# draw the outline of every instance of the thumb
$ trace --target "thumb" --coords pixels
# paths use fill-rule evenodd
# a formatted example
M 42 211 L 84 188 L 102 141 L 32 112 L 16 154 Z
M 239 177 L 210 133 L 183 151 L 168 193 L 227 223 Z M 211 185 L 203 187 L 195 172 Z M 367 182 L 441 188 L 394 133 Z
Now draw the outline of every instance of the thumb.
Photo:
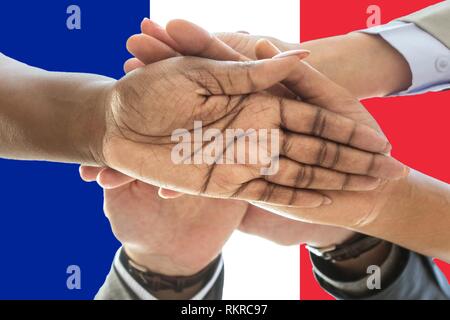
M 286 56 L 275 59 L 243 62 L 223 62 L 208 60 L 210 65 L 194 66 L 194 80 L 200 87 L 197 93 L 205 96 L 214 95 L 238 95 L 254 93 L 265 90 L 286 79 L 292 73 L 300 59 L 296 54 L 291 56 Z M 206 61 L 202 59 L 198 61 Z

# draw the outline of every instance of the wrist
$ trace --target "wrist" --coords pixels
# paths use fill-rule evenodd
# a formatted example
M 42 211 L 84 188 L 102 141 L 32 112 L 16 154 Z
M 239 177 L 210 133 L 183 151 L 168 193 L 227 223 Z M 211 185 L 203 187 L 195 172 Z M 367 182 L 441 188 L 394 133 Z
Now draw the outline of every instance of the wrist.
M 161 254 L 149 253 L 134 249 L 129 246 L 123 245 L 125 253 L 129 256 L 131 260 L 140 265 L 153 272 L 167 276 L 190 276 L 194 275 L 199 272 L 209 264 L 213 259 L 207 262 L 203 263 L 199 263 L 194 266 L 186 265 L 182 265 L 176 262 L 177 257 L 173 257 Z
M 301 44 L 301 48 L 309 50 L 313 53 L 306 60 L 311 65 L 337 83 L 348 90 L 356 97 L 360 99 L 372 97 L 378 97 L 385 96 L 392 93 L 404 90 L 410 86 L 412 81 L 410 68 L 407 62 L 400 53 L 379 36 L 366 34 L 358 32 L 354 32 L 346 35 L 338 36 L 306 42 Z
M 205 291 L 208 283 L 212 284 L 216 282 L 220 271 L 223 267 L 222 259 L 220 255 L 205 267 L 194 274 L 190 275 L 168 275 L 164 273 L 156 272 L 146 266 L 141 265 L 134 260 L 123 248 L 119 256 L 120 263 L 135 280 L 152 295 L 158 299 L 163 300 L 184 300 L 191 299 L 202 290 Z M 202 300 L 204 297 L 200 297 Z
M 360 220 L 357 230 L 359 232 L 372 235 L 384 239 L 391 240 L 386 238 L 386 234 L 389 233 L 390 228 L 392 225 L 392 221 L 386 221 L 386 217 L 389 220 L 395 217 L 399 217 L 399 213 L 404 212 L 404 210 L 400 207 L 405 203 L 409 203 L 410 192 L 411 188 L 409 176 L 401 179 L 389 181 L 381 185 L 377 191 L 378 195 L 376 195 L 377 200 L 370 212 L 370 214 L 366 214 L 363 220 Z
M 94 155 L 98 149 L 98 141 L 103 132 L 105 100 L 102 96 L 106 86 L 112 83 L 112 79 L 95 75 L 70 73 L 52 72 L 28 66 L 12 60 L 3 69 L 5 76 L 0 85 L 2 110 L 0 118 L 4 115 L 6 129 L 0 131 L 6 138 L 0 151 L 0 155 L 14 159 L 41 160 L 72 163 L 98 164 L 98 161 Z
M 94 80 L 86 85 L 79 87 L 76 94 L 80 96 L 78 103 L 71 118 L 71 124 L 69 127 L 70 140 L 75 147 L 80 164 L 102 166 L 106 165 L 103 153 L 103 147 L 106 131 L 106 120 L 107 110 L 110 106 L 110 98 L 112 89 L 115 81 L 101 80 Z

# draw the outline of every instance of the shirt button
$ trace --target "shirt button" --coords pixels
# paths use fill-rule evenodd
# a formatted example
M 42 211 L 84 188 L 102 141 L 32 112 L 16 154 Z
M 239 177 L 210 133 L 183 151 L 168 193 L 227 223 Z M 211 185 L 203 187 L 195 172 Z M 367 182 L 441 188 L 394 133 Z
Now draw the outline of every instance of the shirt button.
M 450 58 L 448 57 L 442 56 L 444 57 L 439 57 L 436 61 L 436 69 L 437 71 L 442 73 L 447 72 L 450 68 Z

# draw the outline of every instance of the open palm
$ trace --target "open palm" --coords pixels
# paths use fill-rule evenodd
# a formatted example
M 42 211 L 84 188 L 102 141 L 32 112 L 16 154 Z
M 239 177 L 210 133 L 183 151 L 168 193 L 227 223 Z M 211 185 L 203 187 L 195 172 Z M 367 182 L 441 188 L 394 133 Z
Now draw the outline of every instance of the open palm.
M 180 49 L 183 44 L 183 38 L 177 39 L 180 44 L 176 42 L 154 24 L 143 23 L 143 31 L 151 36 L 157 36 L 160 41 L 154 38 L 143 39 L 147 41 L 139 43 L 142 39 L 136 38 L 135 45 L 129 42 L 129 49 L 143 61 L 134 58 L 129 60 L 125 66 L 126 72 L 144 66 L 143 62 L 152 63 L 158 58 L 166 58 L 180 55 L 168 45 L 176 47 L 182 52 L 187 50 L 189 54 L 193 54 L 188 50 L 198 50 L 199 55 L 223 60 L 230 59 L 240 60 L 247 59 L 229 47 L 222 47 L 218 41 L 215 45 L 207 46 L 211 52 L 203 52 L 198 48 L 193 48 L 191 44 L 202 44 L 201 40 L 184 44 L 189 48 Z M 258 209 L 254 208 L 248 211 L 241 228 L 246 231 L 286 244 L 293 244 L 305 241 L 316 243 L 331 241 L 323 238 L 323 231 L 327 231 L 327 227 L 302 223 L 280 217 L 270 215 Z M 344 96 L 351 104 L 327 104 L 323 107 L 330 108 L 349 117 L 373 126 L 377 124 L 361 104 L 354 103 L 345 93 Z M 257 37 L 241 34 L 220 34 L 219 36 L 231 46 L 238 44 L 237 49 L 248 54 L 255 52 L 255 46 L 258 41 Z M 117 173 L 110 169 L 104 169 L 98 179 L 106 186 L 117 182 L 125 184 L 133 179 Z M 349 232 L 330 228 L 328 234 L 335 234 L 334 240 L 344 238 Z M 260 52 L 256 52 L 263 57 L 270 57 L 276 53 L 260 46 Z M 91 171 L 91 175 L 96 176 L 100 170 L 84 167 L 85 172 Z M 199 38 L 205 37 L 205 33 L 199 32 Z M 302 91 L 303 96 L 308 98 L 308 92 Z M 286 232 L 282 229 L 290 229 L 296 232 Z M 281 226 L 283 228 L 273 228 L 273 224 Z M 317 239 L 309 239 L 313 234 Z M 275 223 L 272 219 L 278 219 Z M 176 34 L 176 30 L 172 34 Z
M 156 38 L 168 45 L 172 45 L 182 52 L 189 54 L 195 52 L 205 54 L 200 48 L 207 48 L 207 53 L 214 59 L 229 59 L 234 58 L 240 60 L 247 59 L 241 55 L 251 57 L 268 58 L 278 53 L 276 49 L 260 41 L 263 37 L 259 37 L 238 33 L 224 33 L 218 34 L 218 38 L 228 44 L 228 48 L 212 37 L 205 31 L 191 24 L 181 22 L 177 25 L 172 24 L 170 35 L 153 22 L 147 21 L 142 24 L 143 33 Z M 345 230 L 298 222 L 284 218 L 270 215 L 259 209 L 250 207 L 241 226 L 243 230 L 286 244 L 293 244 L 297 242 L 307 241 L 313 244 L 329 244 L 343 239 L 350 233 Z M 355 225 L 377 211 L 386 200 L 387 192 L 381 191 L 395 187 L 396 181 L 387 183 L 382 183 L 380 187 L 371 192 L 358 193 L 350 192 L 327 192 L 333 200 L 332 206 L 323 207 L 319 210 L 312 209 L 304 210 L 291 208 L 287 210 L 294 213 L 289 216 L 295 219 L 300 217 L 304 220 L 328 223 L 342 216 L 353 220 Z M 381 130 L 375 120 L 361 104 L 355 102 L 344 89 L 332 83 L 322 75 L 310 70 L 310 78 L 306 81 L 295 83 L 291 82 L 289 87 L 303 98 L 323 107 L 372 127 L 382 134 Z M 187 32 L 195 33 L 197 41 L 189 43 L 182 35 Z M 271 38 L 271 41 L 284 50 L 294 47 L 293 46 Z M 133 53 L 138 53 L 145 60 L 144 47 L 134 47 Z M 286 210 L 274 207 L 265 207 L 286 216 Z M 132 59 L 126 65 L 140 65 L 139 60 Z M 331 95 L 334 99 L 329 103 L 325 102 Z M 324 239 L 324 235 L 331 235 L 331 239 Z M 232 52 L 230 47 L 241 53 Z M 185 33 L 178 32 L 182 28 Z

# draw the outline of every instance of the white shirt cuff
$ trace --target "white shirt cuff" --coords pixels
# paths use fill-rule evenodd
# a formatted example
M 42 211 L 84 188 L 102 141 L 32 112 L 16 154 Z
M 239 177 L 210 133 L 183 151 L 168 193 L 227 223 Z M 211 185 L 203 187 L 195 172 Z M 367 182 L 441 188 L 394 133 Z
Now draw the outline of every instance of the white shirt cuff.
M 122 279 L 126 284 L 140 300 L 159 300 L 151 294 L 132 277 L 126 269 L 121 262 L 119 258 L 122 246 L 117 252 L 114 258 L 114 266 Z M 218 279 L 221 273 L 224 266 L 223 258 L 221 258 L 216 270 L 212 277 L 202 289 L 193 297 L 189 300 L 204 300 L 209 291 L 211 290 Z
M 392 94 L 393 96 L 398 95 L 408 95 L 419 94 L 432 91 L 441 91 L 450 88 L 450 49 L 438 40 L 412 23 L 407 23 L 399 21 L 394 21 L 385 25 L 378 26 L 363 30 L 360 32 L 379 35 L 393 47 L 402 54 L 410 66 L 412 75 L 412 86 L 405 91 Z

